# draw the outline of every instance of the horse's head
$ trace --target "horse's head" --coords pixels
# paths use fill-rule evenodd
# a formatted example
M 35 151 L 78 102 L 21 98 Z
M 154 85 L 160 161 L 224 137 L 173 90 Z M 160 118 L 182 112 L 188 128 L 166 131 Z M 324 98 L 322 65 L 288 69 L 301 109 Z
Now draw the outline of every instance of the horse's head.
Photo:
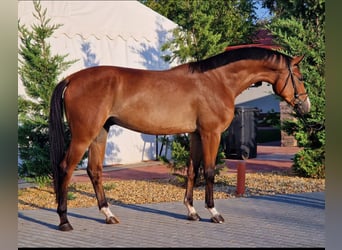
M 303 82 L 301 73 L 298 65 L 304 56 L 296 56 L 291 59 L 286 70 L 282 71 L 283 72 L 276 82 L 273 86 L 273 90 L 295 109 L 295 111 L 301 114 L 307 114 L 310 110 L 310 101 Z

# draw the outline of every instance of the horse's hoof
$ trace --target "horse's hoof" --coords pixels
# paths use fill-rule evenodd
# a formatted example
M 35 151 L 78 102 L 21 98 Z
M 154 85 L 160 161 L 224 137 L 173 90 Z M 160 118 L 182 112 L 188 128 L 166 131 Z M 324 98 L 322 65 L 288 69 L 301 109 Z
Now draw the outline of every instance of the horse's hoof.
M 73 228 L 70 223 L 66 222 L 68 223 L 60 224 L 59 226 L 59 230 L 62 231 L 69 231 L 73 230 Z
M 108 218 L 107 217 L 105 221 L 106 223 L 107 224 L 116 224 L 120 223 L 118 219 L 116 217 L 112 216 Z
M 195 221 L 199 221 L 201 219 L 199 215 L 196 213 L 188 215 L 188 220 Z
M 224 218 L 219 214 L 218 214 L 214 216 L 212 218 L 211 216 L 211 221 L 215 223 L 223 223 L 224 222 Z

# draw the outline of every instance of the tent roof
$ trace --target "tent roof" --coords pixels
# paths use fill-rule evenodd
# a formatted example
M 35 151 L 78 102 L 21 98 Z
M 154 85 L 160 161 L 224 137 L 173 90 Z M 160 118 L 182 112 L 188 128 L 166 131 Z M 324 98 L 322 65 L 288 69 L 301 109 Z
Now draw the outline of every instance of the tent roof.
M 159 32 L 165 32 L 165 27 L 170 30 L 176 27 L 175 23 L 137 1 L 41 1 L 42 9 L 47 8 L 47 15 L 53 19 L 53 24 L 64 24 L 61 28 L 57 29 L 53 36 L 58 36 L 63 34 L 70 38 L 78 35 L 85 39 L 93 36 L 99 39 L 106 37 L 113 40 L 119 37 L 125 40 L 132 38 L 137 41 L 142 41 L 142 39 L 149 41 L 155 40 Z M 33 3 L 30 1 L 18 1 L 18 7 L 19 19 L 26 23 L 32 23 L 37 21 L 32 14 L 34 11 Z M 159 31 L 157 27 L 163 27 Z

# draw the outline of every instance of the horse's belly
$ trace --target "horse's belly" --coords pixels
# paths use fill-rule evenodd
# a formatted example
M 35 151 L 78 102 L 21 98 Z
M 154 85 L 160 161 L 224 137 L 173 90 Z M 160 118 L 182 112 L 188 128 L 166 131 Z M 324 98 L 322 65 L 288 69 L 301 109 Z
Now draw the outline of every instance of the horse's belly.
M 137 112 L 129 117 L 122 116 L 115 118 L 115 123 L 120 126 L 133 130 L 144 133 L 149 134 L 176 134 L 192 132 L 196 129 L 196 119 L 195 119 L 188 115 L 172 114 L 166 112 L 164 113 L 150 113 L 142 114 Z

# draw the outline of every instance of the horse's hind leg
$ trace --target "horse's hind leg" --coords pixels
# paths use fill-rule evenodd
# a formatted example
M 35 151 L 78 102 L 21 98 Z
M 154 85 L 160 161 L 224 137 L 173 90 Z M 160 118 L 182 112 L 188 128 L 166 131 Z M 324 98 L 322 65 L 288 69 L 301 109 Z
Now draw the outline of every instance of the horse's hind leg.
M 120 222 L 111 212 L 108 205 L 105 195 L 102 182 L 102 173 L 103 163 L 107 138 L 107 131 L 103 128 L 100 133 L 97 137 L 91 144 L 89 148 L 88 157 L 88 163 L 87 172 L 89 176 L 93 186 L 96 196 L 98 202 L 98 206 L 100 210 L 106 217 L 105 222 L 108 224 L 115 224 Z
M 195 183 L 197 176 L 198 178 L 199 169 L 201 161 L 202 150 L 201 141 L 200 137 L 198 133 L 194 132 L 194 133 L 190 134 L 190 160 L 189 165 L 187 171 L 187 185 L 184 200 L 184 204 L 186 207 L 188 211 L 188 219 L 191 220 L 200 220 L 200 217 L 193 206 L 193 190 Z
M 75 140 L 71 140 L 70 145 L 68 149 L 64 158 L 60 164 L 58 182 L 58 186 L 56 194 L 57 201 L 58 205 L 57 208 L 57 212 L 60 218 L 59 230 L 64 231 L 69 231 L 73 229 L 67 218 L 67 199 L 68 185 L 72 176 L 72 174 L 77 165 L 81 160 L 88 145 L 87 143 L 76 142 Z

